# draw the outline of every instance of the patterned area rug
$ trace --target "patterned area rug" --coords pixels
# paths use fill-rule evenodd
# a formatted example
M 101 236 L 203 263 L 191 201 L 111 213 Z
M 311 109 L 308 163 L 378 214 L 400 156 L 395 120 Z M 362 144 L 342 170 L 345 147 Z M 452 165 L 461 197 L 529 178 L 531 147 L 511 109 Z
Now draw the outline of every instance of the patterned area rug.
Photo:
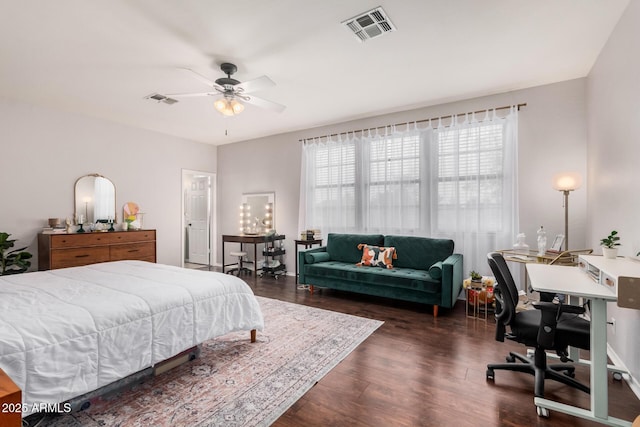
M 204 427 L 225 426 L 268 426 L 283 414 L 288 408 L 382 324 L 383 322 L 261 297 L 257 297 L 265 317 L 265 331 L 257 333 L 257 343 L 249 343 L 249 332 L 232 333 L 203 344 L 199 358 L 125 390 L 99 400 L 87 410 L 43 420 L 42 426 L 66 427 L 73 426 L 196 426 Z

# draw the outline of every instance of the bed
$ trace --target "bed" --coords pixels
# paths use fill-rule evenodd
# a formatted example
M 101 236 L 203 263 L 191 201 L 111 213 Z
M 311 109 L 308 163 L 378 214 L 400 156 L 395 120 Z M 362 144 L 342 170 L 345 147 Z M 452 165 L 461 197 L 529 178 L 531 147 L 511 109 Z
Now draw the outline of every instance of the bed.
M 252 331 L 251 337 L 255 338 L 255 330 L 262 330 L 264 323 L 258 302 L 249 286 L 237 277 L 220 273 L 192 270 L 141 261 L 119 261 L 84 266 L 0 277 L 0 366 L 22 390 L 23 416 L 29 415 L 37 405 L 61 403 L 95 390 L 166 360 L 209 339 L 235 331 Z

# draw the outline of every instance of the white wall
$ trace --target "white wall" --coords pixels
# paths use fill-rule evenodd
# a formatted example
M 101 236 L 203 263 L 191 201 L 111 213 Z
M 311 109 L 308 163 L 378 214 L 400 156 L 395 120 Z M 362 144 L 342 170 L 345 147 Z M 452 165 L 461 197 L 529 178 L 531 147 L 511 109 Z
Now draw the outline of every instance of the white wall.
M 0 217 L 0 231 L 5 231 L 20 240 L 20 244 L 29 245 L 37 263 L 37 233 L 45 226 L 49 217 L 73 217 L 74 183 L 77 178 L 88 173 L 98 173 L 111 179 L 116 187 L 116 210 L 122 219 L 122 205 L 129 201 L 138 202 L 144 215 L 144 227 L 157 229 L 157 262 L 181 266 L 181 169 L 189 169 L 215 172 L 217 151 L 216 147 L 74 114 L 4 100 L 0 100 Z
M 519 113 L 519 145 L 520 230 L 526 233 L 528 245 L 535 247 L 536 230 L 543 224 L 551 237 L 564 231 L 564 211 L 561 193 L 552 189 L 552 176 L 560 171 L 573 170 L 586 176 L 585 78 L 566 82 L 408 111 L 252 140 L 218 147 L 219 205 L 218 217 L 220 234 L 237 234 L 238 209 L 243 192 L 276 191 L 276 227 L 278 232 L 288 235 L 286 242 L 288 270 L 293 271 L 293 239 L 299 237 L 298 222 L 301 145 L 298 139 L 389 124 L 521 103 L 527 104 Z M 585 244 L 586 210 L 586 186 L 570 194 L 570 234 L 572 248 L 583 248 Z M 476 269 L 489 273 L 488 266 L 477 266 Z
M 621 236 L 619 255 L 635 255 L 640 249 L 640 92 L 640 54 L 637 48 L 637 41 L 640 37 L 640 1 L 632 0 L 595 64 L 587 79 L 588 142 L 588 242 L 594 246 L 614 228 Z M 616 334 L 609 328 L 608 341 L 611 348 L 631 372 L 636 393 L 640 396 L 640 340 L 637 332 L 640 327 L 640 311 L 620 308 L 610 302 L 608 306 L 609 316 L 616 319 Z

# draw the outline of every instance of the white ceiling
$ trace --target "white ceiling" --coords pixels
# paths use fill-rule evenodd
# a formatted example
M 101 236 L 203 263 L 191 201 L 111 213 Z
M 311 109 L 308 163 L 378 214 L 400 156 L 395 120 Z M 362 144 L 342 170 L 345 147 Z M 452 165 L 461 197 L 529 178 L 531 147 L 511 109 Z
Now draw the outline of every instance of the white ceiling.
M 0 0 L 0 97 L 65 110 L 216 145 L 334 123 L 379 114 L 523 88 L 586 76 L 630 0 L 333 0 L 311 1 L 289 0 Z M 234 77 L 243 82 L 267 74 L 277 85 L 255 94 L 288 107 L 280 114 L 249 105 L 241 115 L 226 119 L 214 110 L 211 97 L 187 98 L 172 106 L 143 99 L 151 93 L 202 92 L 208 88 L 182 68 L 190 68 L 214 80 L 223 76 L 218 64 L 231 61 L 239 67 Z M 378 6 L 382 6 L 398 31 L 361 43 L 340 22 Z

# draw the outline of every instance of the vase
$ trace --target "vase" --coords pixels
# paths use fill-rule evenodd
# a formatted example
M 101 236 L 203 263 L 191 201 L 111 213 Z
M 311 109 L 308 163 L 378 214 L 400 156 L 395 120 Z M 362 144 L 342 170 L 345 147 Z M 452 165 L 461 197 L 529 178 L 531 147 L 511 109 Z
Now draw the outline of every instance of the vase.
M 614 247 L 612 248 L 604 247 L 603 245 L 602 250 L 604 258 L 611 259 L 615 259 L 617 256 L 618 248 Z

